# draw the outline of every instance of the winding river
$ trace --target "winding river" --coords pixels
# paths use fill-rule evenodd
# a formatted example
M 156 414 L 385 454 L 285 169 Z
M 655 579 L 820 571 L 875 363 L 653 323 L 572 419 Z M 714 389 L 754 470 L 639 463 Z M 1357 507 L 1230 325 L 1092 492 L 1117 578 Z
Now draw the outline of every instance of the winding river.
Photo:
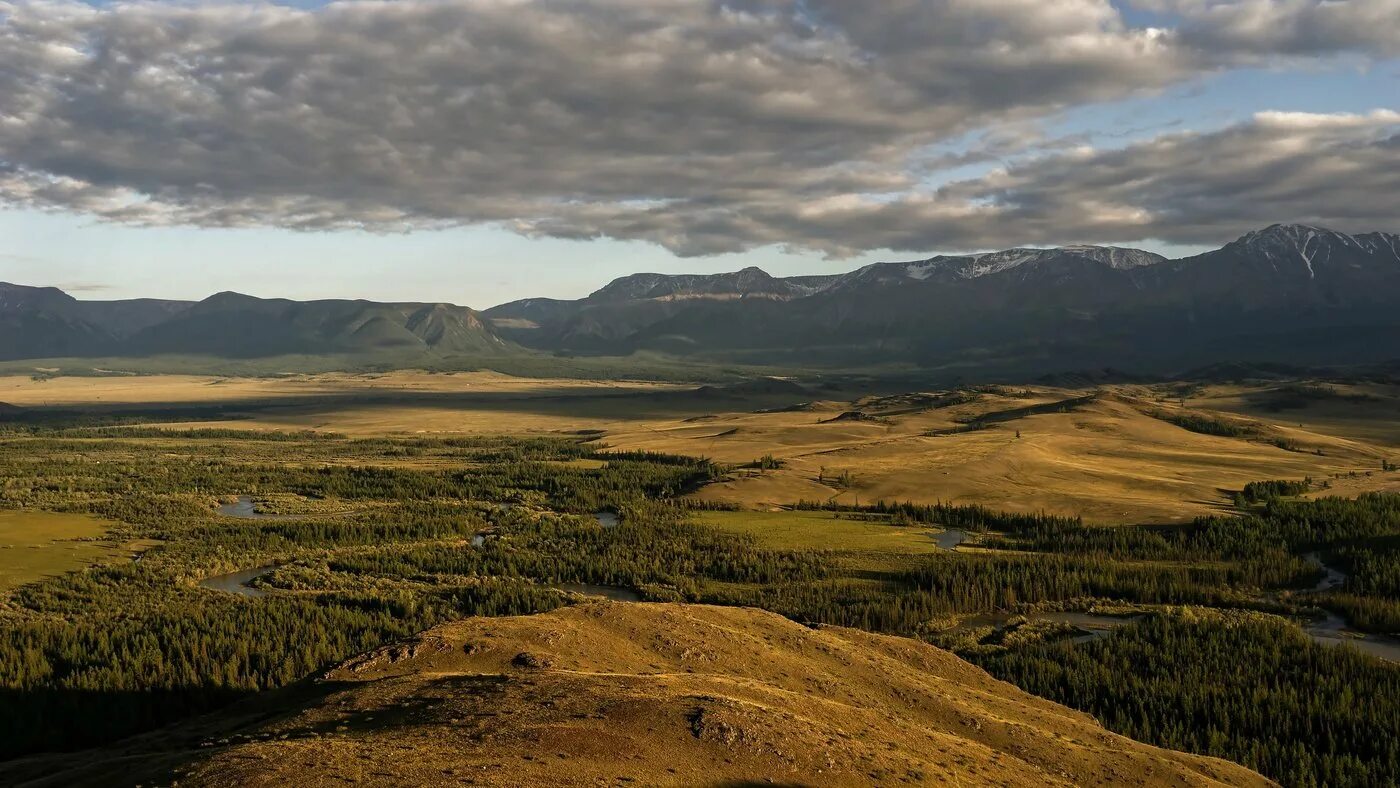
M 1364 653 L 1392 662 L 1400 662 L 1400 639 L 1381 635 L 1362 633 L 1349 629 L 1345 620 L 1331 611 L 1325 611 L 1322 619 L 1301 625 L 1302 630 L 1315 642 L 1330 646 L 1349 645 Z M 1064 623 L 1072 625 L 1083 633 L 1072 639 L 1076 643 L 1090 642 L 1108 636 L 1115 629 L 1142 620 L 1143 616 L 1113 616 L 1085 613 L 1068 612 L 1064 613 L 1024 613 L 1024 618 L 1033 621 Z M 1306 557 L 1319 566 L 1324 573 L 1324 577 L 1314 588 L 1296 593 L 1300 595 L 1309 595 L 1337 589 L 1343 585 L 1347 577 L 1345 573 L 1324 563 L 1317 554 L 1310 554 Z M 990 625 L 1000 628 L 1017 616 L 1009 614 L 993 614 L 974 617 L 965 621 L 959 629 Z M 1261 596 L 1258 601 L 1278 601 L 1268 596 Z
M 1389 661 L 1400 662 L 1400 639 L 1379 635 L 1359 633 L 1348 629 L 1346 621 L 1334 613 L 1326 611 L 1321 620 L 1302 625 L 1302 629 L 1317 643 L 1333 646 L 1347 644 L 1363 652 Z M 1074 612 L 1058 613 L 1031 613 L 1024 616 L 1028 620 L 1070 624 L 1083 633 L 1072 639 L 1076 644 L 1105 638 L 1117 628 L 1140 621 L 1142 616 L 1114 616 Z M 270 592 L 249 585 L 253 581 L 274 571 L 276 566 L 266 565 L 205 578 L 199 583 L 200 587 L 249 598 L 265 597 Z M 632 589 L 586 584 L 562 584 L 552 587 L 561 592 L 622 602 L 641 602 L 643 597 Z M 252 496 L 239 496 L 236 502 L 219 505 L 220 515 L 244 519 L 282 519 L 290 516 L 258 513 Z M 1315 587 L 1299 594 L 1314 594 L 1342 588 L 1347 577 L 1345 573 L 1324 563 L 1318 554 L 1312 553 L 1306 557 L 1322 569 L 1324 576 Z M 965 532 L 958 529 L 946 529 L 928 534 L 942 550 L 953 550 L 966 540 Z M 1014 617 L 1008 613 L 973 617 L 961 626 L 1003 626 Z M 615 528 L 621 521 L 616 513 L 600 509 L 593 517 L 605 528 Z M 482 547 L 490 536 L 484 532 L 472 536 L 472 547 Z
M 1054 612 L 1034 613 L 1020 614 L 1001 613 L 977 615 L 963 621 L 954 631 L 967 630 L 989 626 L 1000 629 L 1014 619 L 1023 618 L 1032 622 L 1069 624 L 1081 632 L 1070 639 L 1074 643 L 1085 643 L 1104 638 L 1120 627 L 1141 621 L 1145 616 L 1140 614 L 1122 616 L 1077 612 Z
M 1400 639 L 1380 635 L 1361 633 L 1348 629 L 1347 622 L 1337 614 L 1324 609 L 1324 619 L 1304 625 L 1303 629 L 1315 642 L 1326 645 L 1350 645 L 1360 651 L 1393 662 L 1400 662 Z M 1299 595 L 1320 593 L 1341 588 L 1347 579 L 1346 573 L 1325 564 L 1317 553 L 1310 553 L 1305 557 L 1323 570 L 1324 576 L 1314 588 Z
M 275 571 L 277 565 L 265 565 L 208 577 L 199 582 L 200 587 L 247 598 L 257 598 L 269 595 L 269 591 L 249 585 L 254 581 Z M 589 584 L 562 584 L 551 587 L 563 593 L 622 602 L 643 602 L 642 596 L 632 589 Z M 239 496 L 236 502 L 223 504 L 218 507 L 219 514 L 240 519 L 283 519 L 290 515 L 263 514 L 256 511 L 254 500 L 251 496 Z M 620 523 L 619 515 L 611 511 L 601 510 L 593 514 L 595 518 L 603 528 L 614 528 Z M 473 535 L 470 544 L 474 547 L 483 547 L 490 535 L 486 531 Z

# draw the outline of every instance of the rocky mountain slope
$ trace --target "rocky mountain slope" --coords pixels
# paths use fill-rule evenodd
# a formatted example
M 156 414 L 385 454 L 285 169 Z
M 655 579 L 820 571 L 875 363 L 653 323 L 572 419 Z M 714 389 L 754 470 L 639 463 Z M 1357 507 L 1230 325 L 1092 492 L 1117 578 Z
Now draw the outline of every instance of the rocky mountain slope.
M 1383 361 L 1400 355 L 1400 238 L 1382 233 L 1351 235 L 1299 225 L 1276 225 L 1250 234 L 1215 251 L 1174 261 L 1136 249 L 1088 246 L 1011 250 L 977 255 L 943 256 L 915 262 L 873 264 L 844 275 L 793 280 L 768 277 L 755 269 L 710 277 L 628 276 L 577 302 L 554 301 L 544 310 L 534 301 L 502 305 L 484 312 L 512 340 L 553 352 L 613 353 L 654 350 L 727 360 L 835 364 L 899 362 L 934 368 L 954 366 L 1039 372 L 1116 366 L 1141 372 L 1174 372 L 1194 366 L 1235 360 L 1328 363 Z
M 1217 363 L 1360 364 L 1400 359 L 1400 236 L 1385 233 L 1347 234 L 1301 225 L 1273 225 L 1207 253 L 1172 261 L 1143 250 L 1095 246 L 1011 250 L 869 265 L 842 275 L 778 278 L 755 268 L 715 275 L 636 274 L 620 278 L 579 301 L 532 298 L 478 312 L 446 304 L 396 304 L 337 300 L 298 302 L 222 293 L 197 303 L 145 300 L 106 302 L 77 301 L 59 290 L 0 284 L 0 359 L 169 354 L 247 358 L 291 354 L 507 353 L 519 345 L 553 354 L 626 355 L 645 350 L 703 361 L 845 368 L 889 364 L 967 375 L 1031 375 L 1112 367 L 1136 373 L 1170 374 Z
M 179 785 L 195 786 L 390 784 L 563 785 L 935 784 L 980 785 L 1269 785 L 1265 778 L 1231 763 L 1154 748 L 1108 732 L 1090 718 L 1025 693 L 942 651 L 911 640 L 834 627 L 808 628 L 771 613 L 745 609 L 669 604 L 589 603 L 530 617 L 464 620 L 428 631 L 413 641 L 371 653 L 329 671 L 312 699 L 269 720 L 222 733 L 208 747 L 190 746 L 195 759 L 180 769 Z M 173 757 L 128 745 L 119 756 L 128 765 Z M 81 783 L 85 774 L 101 773 L 102 762 L 74 763 L 62 778 Z

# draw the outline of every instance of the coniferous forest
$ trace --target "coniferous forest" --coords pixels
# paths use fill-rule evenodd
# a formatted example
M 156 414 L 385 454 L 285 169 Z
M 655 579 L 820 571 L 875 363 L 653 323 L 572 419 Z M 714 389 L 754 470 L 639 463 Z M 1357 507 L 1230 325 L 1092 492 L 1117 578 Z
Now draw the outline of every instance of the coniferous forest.
M 1091 527 L 1075 518 L 1001 513 L 981 507 L 880 502 L 860 508 L 794 501 L 794 508 L 910 529 L 955 528 L 969 532 L 979 550 L 912 555 L 766 547 L 753 536 L 707 529 L 676 498 L 728 472 L 705 459 L 641 453 L 602 454 L 586 437 L 353 439 L 327 433 L 171 432 L 144 426 L 16 425 L 0 435 L 0 476 L 5 509 L 87 514 L 113 524 L 105 540 L 135 545 L 136 559 L 115 560 L 17 587 L 0 607 L 0 682 L 7 714 L 0 718 L 0 757 L 102 744 L 224 706 L 251 694 L 294 684 L 332 664 L 454 617 L 534 613 L 572 602 L 567 583 L 624 589 L 646 600 L 761 606 L 802 622 L 836 624 L 920 638 L 947 648 L 1034 693 L 1091 713 L 1111 729 L 1152 743 L 1236 760 L 1288 785 L 1388 785 L 1400 778 L 1400 666 L 1352 648 L 1315 642 L 1299 625 L 1332 614 L 1365 632 L 1395 633 L 1400 625 L 1400 495 L 1300 500 L 1305 481 L 1259 483 L 1239 492 L 1239 512 L 1172 526 Z M 1077 611 L 1123 615 L 1122 625 L 1095 637 L 1052 615 Z M 234 516 L 218 509 L 240 497 L 251 499 L 256 516 Z M 1345 576 L 1341 586 L 1317 589 L 1325 566 Z M 257 569 L 231 593 L 219 578 Z

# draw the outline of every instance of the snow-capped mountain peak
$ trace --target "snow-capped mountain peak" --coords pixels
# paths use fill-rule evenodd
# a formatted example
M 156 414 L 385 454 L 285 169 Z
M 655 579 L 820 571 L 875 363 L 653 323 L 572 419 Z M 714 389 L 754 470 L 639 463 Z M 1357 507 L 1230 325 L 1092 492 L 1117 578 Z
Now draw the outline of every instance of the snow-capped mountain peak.
M 1166 262 L 1164 256 L 1138 249 L 1087 245 L 1076 245 L 1056 248 L 1014 248 L 998 251 L 966 255 L 939 256 L 925 260 L 906 263 L 875 264 L 856 271 L 850 277 L 859 281 L 895 281 L 902 279 L 924 281 L 938 276 L 969 280 L 997 274 L 1030 264 L 1035 265 L 1063 259 L 1086 259 L 1116 270 L 1127 270 Z
M 1349 253 L 1379 256 L 1400 261 L 1400 236 L 1380 232 L 1355 235 L 1304 224 L 1275 224 L 1263 229 L 1250 232 L 1224 248 L 1270 263 L 1277 267 L 1301 266 L 1309 278 L 1316 278 L 1320 270 L 1339 253 Z
M 1126 270 L 1159 264 L 1168 260 L 1164 256 L 1140 249 L 1110 246 L 1076 245 L 1063 247 L 1061 251 L 1092 259 L 1116 270 Z

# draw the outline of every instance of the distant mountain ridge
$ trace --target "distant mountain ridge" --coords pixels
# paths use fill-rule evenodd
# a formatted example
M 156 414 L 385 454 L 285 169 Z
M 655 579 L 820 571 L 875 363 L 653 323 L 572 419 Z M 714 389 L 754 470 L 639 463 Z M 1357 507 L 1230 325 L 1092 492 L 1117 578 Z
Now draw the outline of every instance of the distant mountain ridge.
M 57 289 L 0 284 L 0 359 L 176 354 L 247 358 L 292 354 L 443 354 L 508 354 L 532 350 L 559 355 L 625 355 L 645 351 L 709 362 L 848 368 L 888 364 L 972 374 L 1042 374 L 1109 367 L 1159 375 L 1221 363 L 1349 364 L 1391 361 L 1400 353 L 1400 235 L 1377 232 L 1351 235 L 1308 225 L 1279 224 L 1246 234 L 1216 250 L 1178 260 L 1132 248 L 1078 245 L 1047 249 L 1026 248 L 868 265 L 844 274 L 774 277 L 754 266 L 730 273 L 678 275 L 641 273 L 618 278 L 578 301 L 533 297 L 481 311 L 444 303 L 382 303 L 360 300 L 291 301 L 222 293 L 201 301 L 79 301 Z
M 623 354 L 648 350 L 724 360 L 799 364 L 910 363 L 923 367 L 965 365 L 1046 372 L 1106 366 L 1161 372 L 1232 360 L 1307 362 L 1379 361 L 1400 356 L 1400 236 L 1380 232 L 1352 235 L 1306 225 L 1278 224 L 1250 233 L 1214 251 L 1175 260 L 1139 249 L 1087 245 L 940 256 L 916 261 L 871 264 L 845 274 L 777 279 L 756 268 L 726 274 L 669 276 L 653 273 L 624 277 L 577 301 L 531 299 L 497 306 L 483 313 L 505 336 L 528 347 L 554 352 Z
M 589 299 L 598 301 L 661 300 L 679 300 L 705 298 L 767 298 L 782 300 L 807 296 L 819 292 L 836 280 L 839 276 L 807 276 L 776 278 L 756 267 L 749 267 L 736 272 L 707 275 L 672 275 L 649 273 L 634 274 L 617 279 L 590 295 Z
M 0 359 L 172 354 L 203 355 L 230 358 L 252 358 L 291 354 L 462 353 L 506 353 L 518 350 L 472 309 L 444 303 L 381 303 L 359 300 L 292 301 L 285 299 L 263 299 L 225 291 L 198 302 L 139 299 L 120 301 L 80 301 L 57 289 L 0 283 Z

